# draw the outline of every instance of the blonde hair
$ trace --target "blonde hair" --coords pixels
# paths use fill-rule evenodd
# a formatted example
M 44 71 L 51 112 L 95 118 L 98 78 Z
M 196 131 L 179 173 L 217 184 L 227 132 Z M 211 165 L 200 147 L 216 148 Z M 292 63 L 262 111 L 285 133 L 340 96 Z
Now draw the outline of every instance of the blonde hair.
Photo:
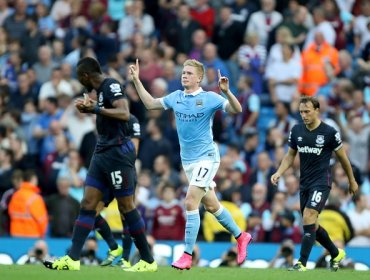
M 200 62 L 198 60 L 192 59 L 188 59 L 184 62 L 183 66 L 191 66 L 195 68 L 197 73 L 201 78 L 201 80 L 203 80 L 204 74 L 204 65 Z

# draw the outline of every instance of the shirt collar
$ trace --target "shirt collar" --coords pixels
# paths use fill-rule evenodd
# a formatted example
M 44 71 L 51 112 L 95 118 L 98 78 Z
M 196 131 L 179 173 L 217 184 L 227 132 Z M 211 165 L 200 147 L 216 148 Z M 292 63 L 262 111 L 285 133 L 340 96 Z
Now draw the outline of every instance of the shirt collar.
M 189 96 L 190 95 L 195 96 L 204 91 L 201 87 L 199 89 L 191 93 L 185 93 L 184 91 L 184 96 Z

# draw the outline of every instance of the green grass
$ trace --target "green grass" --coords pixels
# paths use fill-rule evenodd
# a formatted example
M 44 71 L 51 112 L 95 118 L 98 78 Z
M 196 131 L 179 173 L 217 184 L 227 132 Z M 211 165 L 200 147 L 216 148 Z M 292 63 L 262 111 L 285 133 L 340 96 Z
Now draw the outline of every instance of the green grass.
M 289 272 L 285 270 L 275 269 L 258 269 L 236 268 L 193 268 L 188 271 L 179 271 L 175 270 L 170 267 L 160 267 L 157 273 L 133 273 L 125 272 L 117 267 L 113 267 L 105 268 L 89 266 L 83 266 L 80 271 L 59 271 L 49 270 L 40 265 L 10 265 L 8 266 L 0 265 L 0 278 L 14 280 L 22 279 L 29 280 L 86 280 L 103 280 L 107 279 L 112 280 L 116 279 L 161 280 L 170 280 L 174 279 L 179 280 L 183 279 L 202 280 L 229 280 L 236 279 L 265 280 L 274 279 L 287 280 L 291 279 L 308 280 L 314 279 L 319 280 L 323 279 L 328 280 L 334 279 L 357 280 L 366 280 L 370 279 L 370 271 L 341 270 L 335 273 L 327 270 L 310 270 L 306 272 Z

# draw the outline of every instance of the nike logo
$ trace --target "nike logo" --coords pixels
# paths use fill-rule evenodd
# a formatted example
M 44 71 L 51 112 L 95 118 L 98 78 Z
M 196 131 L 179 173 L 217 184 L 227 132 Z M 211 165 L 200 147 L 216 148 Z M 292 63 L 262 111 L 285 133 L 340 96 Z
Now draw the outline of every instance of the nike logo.
M 182 104 L 182 102 L 180 101 L 176 101 L 177 104 Z

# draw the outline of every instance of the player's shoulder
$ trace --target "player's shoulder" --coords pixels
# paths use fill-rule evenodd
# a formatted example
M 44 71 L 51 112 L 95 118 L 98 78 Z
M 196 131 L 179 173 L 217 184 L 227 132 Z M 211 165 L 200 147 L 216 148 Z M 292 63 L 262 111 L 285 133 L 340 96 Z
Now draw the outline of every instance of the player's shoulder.
M 296 133 L 301 132 L 305 130 L 305 125 L 302 123 L 297 123 L 292 127 L 291 131 L 292 133 Z
M 323 130 L 328 134 L 335 134 L 339 132 L 332 126 L 322 121 L 321 125 Z
M 120 83 L 120 82 L 113 78 L 107 77 L 103 82 L 103 89 L 110 92 L 115 93 L 122 93 L 123 89 L 123 87 Z

